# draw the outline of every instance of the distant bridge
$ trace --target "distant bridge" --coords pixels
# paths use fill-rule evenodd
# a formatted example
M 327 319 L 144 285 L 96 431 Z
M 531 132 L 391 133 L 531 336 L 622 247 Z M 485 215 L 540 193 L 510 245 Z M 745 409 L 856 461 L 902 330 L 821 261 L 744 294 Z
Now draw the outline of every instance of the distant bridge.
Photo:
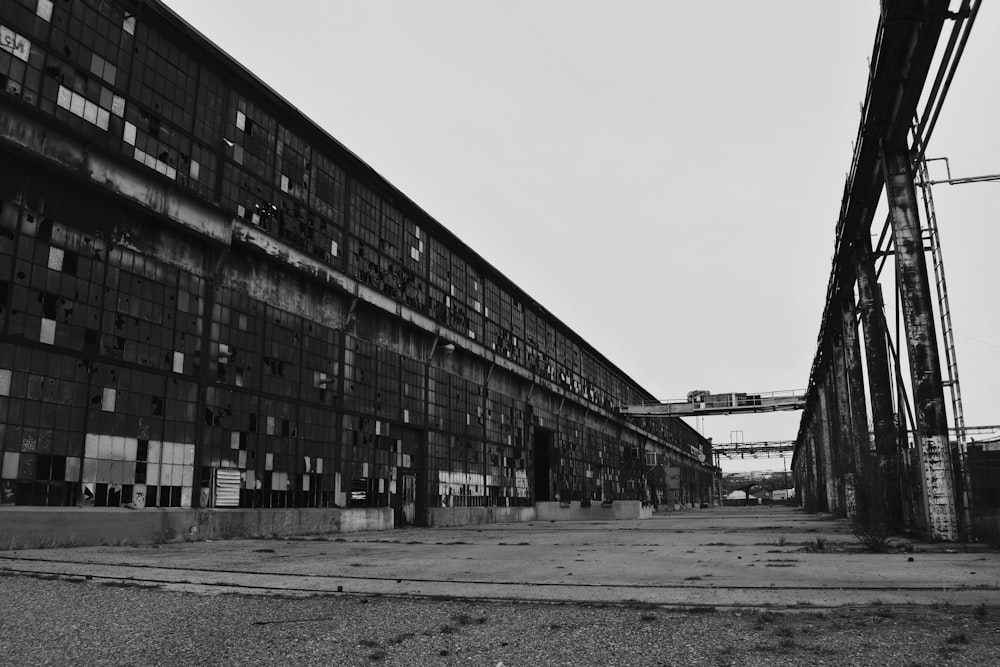
M 689 392 L 687 399 L 670 401 L 623 405 L 620 409 L 620 414 L 632 416 L 667 416 L 671 417 L 725 415 L 747 413 L 757 413 L 794 410 L 802 410 L 805 406 L 805 391 L 787 391 L 756 393 L 733 393 L 713 394 L 703 391 Z
M 712 450 L 717 459 L 722 456 L 729 459 L 742 458 L 748 455 L 753 457 L 760 456 L 782 455 L 795 451 L 796 440 L 770 440 L 768 441 L 713 443 Z M 980 426 L 967 426 L 963 429 L 966 436 L 994 436 L 1000 433 L 1000 425 L 982 425 Z M 948 430 L 953 441 L 957 438 L 958 430 L 954 428 Z M 914 432 L 910 431 L 907 438 L 909 442 L 913 442 Z M 869 433 L 870 440 L 874 440 L 874 433 Z

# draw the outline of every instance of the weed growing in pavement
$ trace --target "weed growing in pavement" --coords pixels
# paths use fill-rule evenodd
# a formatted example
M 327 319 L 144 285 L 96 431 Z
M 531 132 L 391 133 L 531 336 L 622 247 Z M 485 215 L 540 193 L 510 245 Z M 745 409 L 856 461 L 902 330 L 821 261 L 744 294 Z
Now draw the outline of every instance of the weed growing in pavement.
M 819 535 L 806 545 L 806 550 L 816 552 L 824 552 L 827 550 L 828 542 L 824 536 Z
M 785 535 L 781 535 L 776 542 L 777 546 L 785 546 L 787 543 L 786 537 Z
M 72 535 L 64 538 L 49 538 L 44 540 L 37 545 L 37 548 L 42 549 L 67 548 L 78 546 L 78 541 L 76 537 Z
M 981 603 L 975 607 L 973 613 L 975 618 L 980 621 L 985 621 L 989 616 L 989 612 L 988 608 L 985 603 Z
M 875 553 L 884 553 L 889 550 L 891 544 L 889 539 L 890 533 L 889 523 L 880 512 L 877 516 L 870 516 L 865 519 L 855 518 L 851 523 L 851 531 L 860 542 L 871 551 Z
M 946 586 L 942 586 L 942 593 L 944 597 L 940 605 L 946 608 L 953 606 L 957 598 L 957 591 Z
M 22 541 L 15 537 L 10 537 L 5 539 L 2 543 L 4 546 L 0 549 L 5 551 L 9 550 L 11 551 L 24 549 L 24 545 Z
M 47 549 L 68 548 L 80 546 L 79 539 L 71 535 L 64 538 L 47 537 L 49 538 L 37 538 L 26 540 L 16 537 L 11 537 L 4 539 L 0 538 L 0 551 L 11 551 L 29 549 Z

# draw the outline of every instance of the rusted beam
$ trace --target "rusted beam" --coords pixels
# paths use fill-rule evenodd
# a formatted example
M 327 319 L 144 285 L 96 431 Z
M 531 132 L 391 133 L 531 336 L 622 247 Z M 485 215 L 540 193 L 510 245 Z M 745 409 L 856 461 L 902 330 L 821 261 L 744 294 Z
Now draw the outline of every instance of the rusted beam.
M 842 306 L 842 323 L 844 342 L 843 346 L 848 396 L 850 403 L 850 410 L 855 459 L 859 473 L 863 473 L 862 465 L 864 460 L 870 456 L 871 450 L 867 426 L 868 418 L 864 389 L 864 377 L 861 359 L 861 350 L 857 319 L 857 309 L 853 289 L 849 289 L 841 294 Z
M 865 343 L 866 365 L 876 453 L 878 460 L 878 472 L 881 478 L 879 486 L 888 521 L 894 523 L 902 520 L 901 499 L 897 473 L 899 448 L 894 419 L 890 370 L 888 360 L 884 314 L 876 278 L 870 236 L 864 235 L 857 240 L 855 260 L 858 291 L 858 306 Z
M 816 356 L 813 361 L 807 393 L 811 395 L 819 391 L 817 385 L 826 364 L 823 354 L 838 318 L 833 311 L 839 267 L 849 260 L 854 239 L 867 235 L 882 192 L 884 177 L 879 165 L 879 145 L 881 141 L 900 142 L 905 140 L 918 106 L 949 4 L 947 0 L 895 0 L 883 3 L 870 64 L 867 88 L 851 166 L 846 182 L 837 224 L 833 271 L 828 282 L 826 306 L 821 319 Z M 803 416 L 802 425 L 808 423 L 808 411 Z
M 830 403 L 831 388 L 828 381 L 825 377 L 818 385 L 819 402 L 817 414 L 818 419 L 817 428 L 823 460 L 823 481 L 828 511 L 835 514 L 840 514 L 843 506 L 840 500 L 836 476 L 839 471 L 837 464 L 836 449 L 834 441 L 834 421 Z
M 839 455 L 840 468 L 838 477 L 842 485 L 844 502 L 843 509 L 846 516 L 852 519 L 856 516 L 856 485 L 858 446 L 856 442 L 848 384 L 844 347 L 844 331 L 840 321 L 833 323 L 836 327 L 831 344 L 832 351 L 829 376 L 835 408 L 835 418 L 832 422 L 836 433 L 835 441 Z
M 921 468 L 928 529 L 932 538 L 952 541 L 958 539 L 959 527 L 944 395 L 930 289 L 918 214 L 918 207 L 909 152 L 905 146 L 892 146 L 883 150 L 883 162 L 896 254 L 898 288 L 901 301 L 919 440 L 918 453 Z

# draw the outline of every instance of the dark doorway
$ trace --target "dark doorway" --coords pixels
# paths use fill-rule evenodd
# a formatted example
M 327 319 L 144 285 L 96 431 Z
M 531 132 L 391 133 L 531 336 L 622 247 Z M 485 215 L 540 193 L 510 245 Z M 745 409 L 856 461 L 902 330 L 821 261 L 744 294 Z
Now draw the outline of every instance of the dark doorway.
M 550 454 L 552 439 L 552 431 L 536 428 L 534 432 L 533 444 L 534 462 L 534 502 L 551 501 L 550 462 Z
M 415 475 L 411 474 L 404 474 L 401 479 L 402 483 L 401 496 L 401 525 L 406 526 L 412 526 L 415 522 L 415 501 L 416 479 Z

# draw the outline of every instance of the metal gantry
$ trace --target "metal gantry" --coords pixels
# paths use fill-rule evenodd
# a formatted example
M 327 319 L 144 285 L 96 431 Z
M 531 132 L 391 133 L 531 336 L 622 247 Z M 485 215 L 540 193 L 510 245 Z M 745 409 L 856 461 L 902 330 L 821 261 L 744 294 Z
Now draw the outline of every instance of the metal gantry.
M 686 399 L 668 401 L 623 405 L 620 410 L 622 414 L 632 416 L 668 416 L 673 417 L 692 416 L 696 417 L 748 413 L 758 413 L 793 410 L 802 410 L 805 404 L 805 390 L 791 390 L 787 391 L 748 393 L 739 392 L 715 394 L 705 391 L 691 391 Z
M 793 459 L 793 467 L 805 506 L 836 513 L 865 524 L 901 522 L 926 531 L 935 539 L 955 540 L 969 532 L 969 488 L 962 455 L 965 433 L 940 244 L 923 156 L 982 0 L 964 0 L 956 13 L 945 0 L 883 2 L 860 125 L 837 224 L 836 246 L 823 317 Z M 893 256 L 897 307 L 894 345 L 874 263 Z M 890 212 L 875 248 L 871 243 L 871 223 L 884 191 Z M 934 323 L 934 301 L 925 254 L 930 251 L 943 329 L 940 333 Z M 944 386 L 952 388 L 952 408 L 956 418 L 955 439 L 950 438 Z M 942 378 L 938 337 L 941 333 L 949 380 Z M 918 186 L 923 192 L 927 226 L 919 218 Z M 929 91 L 923 90 L 936 62 L 938 67 Z M 942 40 L 946 22 L 953 22 L 946 40 Z

